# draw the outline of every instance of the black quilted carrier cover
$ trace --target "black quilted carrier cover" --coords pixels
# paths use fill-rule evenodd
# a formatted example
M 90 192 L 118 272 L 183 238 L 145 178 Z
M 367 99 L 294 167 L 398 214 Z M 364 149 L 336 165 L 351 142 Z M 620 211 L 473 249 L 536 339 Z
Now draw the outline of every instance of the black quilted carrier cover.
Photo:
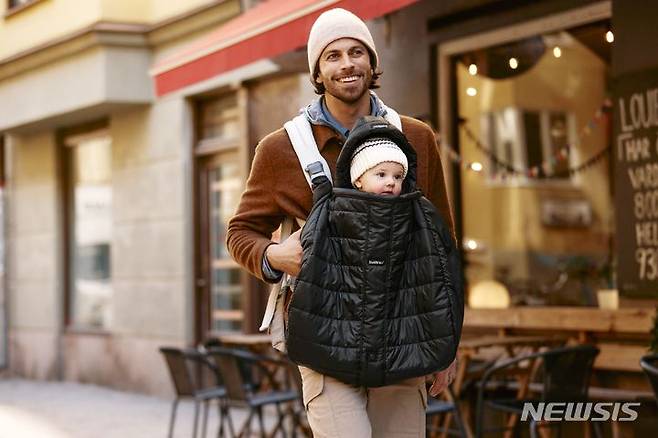
M 421 376 L 446 368 L 454 359 L 461 334 L 463 311 L 462 275 L 458 252 L 446 223 L 432 204 L 416 188 L 416 153 L 401 132 L 381 118 L 367 117 L 359 122 L 345 144 L 338 160 L 335 187 L 323 176 L 314 188 L 314 204 L 301 235 L 304 254 L 300 273 L 295 282 L 293 295 L 288 310 L 287 341 L 288 354 L 294 362 L 353 385 L 371 387 L 384 386 L 403 379 Z M 349 167 L 352 151 L 367 138 L 385 136 L 396 142 L 409 158 L 409 171 L 400 196 L 394 197 L 364 193 L 351 188 Z

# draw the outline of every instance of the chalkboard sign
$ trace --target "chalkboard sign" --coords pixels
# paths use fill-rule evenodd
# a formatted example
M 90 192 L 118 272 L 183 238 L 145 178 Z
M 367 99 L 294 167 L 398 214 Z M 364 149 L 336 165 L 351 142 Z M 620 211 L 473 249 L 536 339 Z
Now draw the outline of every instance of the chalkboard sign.
M 649 297 L 658 297 L 658 69 L 634 74 L 622 76 L 615 82 L 613 147 L 615 166 L 615 191 L 617 251 L 617 281 L 620 292 L 626 296 Z

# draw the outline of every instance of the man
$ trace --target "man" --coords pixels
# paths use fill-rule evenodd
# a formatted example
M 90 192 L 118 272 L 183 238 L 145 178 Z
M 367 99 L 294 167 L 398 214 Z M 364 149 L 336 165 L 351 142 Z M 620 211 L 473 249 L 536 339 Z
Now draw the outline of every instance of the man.
M 307 47 L 311 82 L 320 98 L 309 105 L 304 112 L 311 125 L 318 149 L 329 165 L 333 175 L 342 144 L 358 119 L 366 115 L 384 116 L 386 112 L 370 89 L 378 88 L 377 81 L 380 75 L 377 52 L 371 34 L 363 21 L 345 9 L 332 9 L 322 14 L 312 26 Z M 258 278 L 273 283 L 278 282 L 284 272 L 294 277 L 299 273 L 302 254 L 299 229 L 283 242 L 276 244 L 271 241 L 272 234 L 287 217 L 306 219 L 312 205 L 312 194 L 285 130 L 280 129 L 265 137 L 257 147 L 249 178 L 235 215 L 229 222 L 227 237 L 228 249 L 235 260 Z M 426 396 L 424 378 L 412 379 L 381 388 L 354 388 L 304 367 L 300 367 L 303 381 L 303 399 L 315 437 L 369 437 L 424 436 Z M 417 185 L 441 213 L 455 234 L 434 132 L 422 122 L 402 116 L 402 129 L 417 153 Z M 435 374 L 430 393 L 437 396 L 454 377 L 455 363 L 447 369 Z

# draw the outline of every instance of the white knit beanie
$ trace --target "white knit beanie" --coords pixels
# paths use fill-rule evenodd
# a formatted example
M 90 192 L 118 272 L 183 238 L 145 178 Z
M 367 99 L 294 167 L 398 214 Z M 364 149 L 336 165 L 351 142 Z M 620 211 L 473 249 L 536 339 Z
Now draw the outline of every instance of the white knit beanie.
M 406 177 L 408 170 L 408 161 L 406 156 L 397 144 L 386 138 L 372 138 L 367 140 L 356 149 L 352 157 L 350 168 L 350 176 L 352 184 L 368 170 L 384 162 L 392 162 L 399 163 L 403 168 L 403 178 Z
M 309 69 L 311 75 L 313 75 L 315 67 L 324 49 L 332 42 L 342 38 L 352 38 L 358 40 L 368 48 L 374 59 L 371 60 L 373 70 L 378 64 L 378 58 L 374 42 L 372 36 L 365 23 L 358 17 L 351 12 L 341 8 L 336 8 L 323 12 L 314 23 L 309 34 L 307 46 Z

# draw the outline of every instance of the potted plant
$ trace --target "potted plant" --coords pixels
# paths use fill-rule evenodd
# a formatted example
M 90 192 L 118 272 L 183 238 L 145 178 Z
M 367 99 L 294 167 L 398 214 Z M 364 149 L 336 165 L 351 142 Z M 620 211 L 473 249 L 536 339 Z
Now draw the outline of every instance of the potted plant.
M 599 308 L 604 309 L 618 309 L 619 305 L 619 295 L 618 290 L 614 287 L 615 281 L 615 268 L 613 259 L 610 258 L 600 265 L 597 274 L 599 281 L 600 288 L 597 291 L 597 299 Z

